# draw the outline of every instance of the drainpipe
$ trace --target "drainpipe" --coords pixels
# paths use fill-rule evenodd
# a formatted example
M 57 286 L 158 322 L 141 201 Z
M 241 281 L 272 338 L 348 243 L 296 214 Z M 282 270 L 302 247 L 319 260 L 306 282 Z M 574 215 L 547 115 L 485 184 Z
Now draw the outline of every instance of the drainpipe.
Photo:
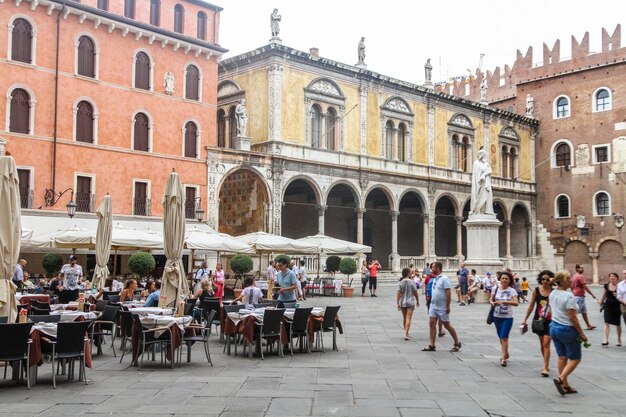
M 57 143 L 58 110 L 58 95 L 59 73 L 59 55 L 60 33 L 60 28 L 61 16 L 65 10 L 65 0 L 64 0 L 61 8 L 57 16 L 56 23 L 56 45 L 55 68 L 54 104 L 53 140 L 53 155 L 52 178 L 51 190 L 52 188 L 53 192 L 56 188 L 56 165 Z

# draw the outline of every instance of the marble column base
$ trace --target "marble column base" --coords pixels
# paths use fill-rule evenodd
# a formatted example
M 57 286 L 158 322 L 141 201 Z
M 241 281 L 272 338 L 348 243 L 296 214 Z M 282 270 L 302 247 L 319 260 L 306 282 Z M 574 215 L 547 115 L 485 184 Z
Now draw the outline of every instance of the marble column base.
M 397 272 L 401 272 L 400 263 L 400 255 L 396 253 L 396 254 L 393 253 L 389 255 L 389 264 L 391 271 L 395 273 Z
M 242 136 L 238 136 L 234 138 L 233 143 L 233 148 L 239 150 L 250 151 L 250 138 L 248 137 Z
M 467 221 L 463 223 L 467 231 L 467 258 L 465 261 L 467 269 L 476 269 L 479 275 L 484 275 L 485 272 L 489 271 L 493 273 L 503 267 L 503 264 L 499 257 L 499 237 L 498 232 L 502 222 L 498 221 L 495 214 L 482 214 L 478 215 L 470 214 Z

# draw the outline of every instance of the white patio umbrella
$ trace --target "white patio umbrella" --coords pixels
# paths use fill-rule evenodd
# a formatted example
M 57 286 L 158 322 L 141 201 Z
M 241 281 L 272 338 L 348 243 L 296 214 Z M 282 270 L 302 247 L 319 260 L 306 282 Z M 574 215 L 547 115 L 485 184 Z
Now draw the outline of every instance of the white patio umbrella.
M 94 229 L 79 227 L 75 226 L 73 227 L 59 229 L 42 234 L 32 236 L 31 238 L 23 243 L 29 247 L 48 248 L 93 248 L 95 245 L 95 238 L 96 230 Z
M 299 242 L 310 245 L 316 245 L 319 249 L 319 253 L 334 254 L 344 254 L 367 253 L 371 252 L 371 247 L 364 245 L 339 239 L 324 235 L 318 234 L 319 235 L 310 236 L 296 240 Z
M 187 249 L 194 250 L 203 250 L 221 252 L 246 253 L 255 253 L 251 246 L 238 240 L 230 235 L 213 231 L 208 231 L 192 228 L 187 230 L 187 234 L 185 240 L 185 245 Z
M 96 265 L 94 271 L 94 277 L 93 282 L 99 290 L 104 288 L 106 280 L 109 276 L 108 263 L 111 251 L 112 229 L 112 207 L 111 196 L 106 195 L 96 213 L 98 217 L 98 224 L 95 247 L 96 255 Z
M 21 219 L 18 175 L 14 159 L 8 156 L 2 156 L 0 160 L 0 316 L 7 317 L 9 323 L 15 322 L 17 311 L 15 296 L 16 287 L 12 280 L 14 269 L 19 257 L 21 240 Z
M 281 252 L 298 253 L 318 253 L 318 246 L 300 242 L 296 240 L 281 236 L 271 234 L 264 232 L 256 232 L 234 237 L 236 239 L 253 247 L 257 253 L 277 253 Z
M 161 295 L 167 296 L 167 304 L 175 307 L 178 301 L 183 300 L 187 295 L 189 291 L 182 261 L 182 255 L 185 235 L 184 196 L 182 184 L 177 173 L 174 172 L 169 175 L 163 199 L 164 217 L 163 227 L 164 247 L 164 251 L 167 259 L 164 269 L 161 291 Z

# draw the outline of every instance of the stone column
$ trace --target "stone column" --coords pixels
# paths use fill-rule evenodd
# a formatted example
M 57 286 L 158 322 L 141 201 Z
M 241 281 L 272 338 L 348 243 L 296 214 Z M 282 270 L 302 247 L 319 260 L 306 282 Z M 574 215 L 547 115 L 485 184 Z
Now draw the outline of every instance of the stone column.
M 398 253 L 397 244 L 398 237 L 397 230 L 397 220 L 400 213 L 397 211 L 390 211 L 390 214 L 392 222 L 391 224 L 392 234 L 391 241 L 392 245 L 390 257 L 390 267 L 393 272 L 398 272 L 400 269 L 400 258 Z
M 359 208 L 355 208 L 355 212 L 357 213 L 357 243 L 362 244 L 363 244 L 363 217 L 366 210 L 364 209 Z
M 328 207 L 325 205 L 317 205 L 316 208 L 318 212 L 318 233 L 324 235 L 325 233 L 325 211 Z
M 436 249 L 435 236 L 436 232 L 435 227 L 435 211 L 433 207 L 430 211 L 428 216 L 429 242 L 429 252 L 428 256 L 432 261 L 436 260 L 436 254 L 435 247 Z
M 592 276 L 593 284 L 599 284 L 598 260 L 599 255 L 598 253 L 590 253 L 591 260 L 592 264 Z
M 319 145 L 320 149 L 326 149 L 326 142 L 328 137 L 327 126 L 327 115 L 328 114 L 324 113 L 320 115 L 321 121 L 321 126 L 320 143 Z
M 398 161 L 398 130 L 395 126 L 392 131 L 392 158 L 394 161 Z
M 511 229 L 512 221 L 510 220 L 505 220 L 505 226 L 506 230 L 505 237 L 505 256 L 508 258 L 512 258 L 511 251 Z
M 461 216 L 457 216 L 455 217 L 456 223 L 456 255 L 459 259 L 463 256 L 462 251 L 462 220 L 463 220 Z
M 423 256 L 428 257 L 430 253 L 430 238 L 429 221 L 429 217 L 428 213 L 424 213 L 426 214 L 423 214 Z
M 273 62 L 268 69 L 269 104 L 268 102 L 269 116 L 269 133 L 268 131 L 269 140 L 274 141 L 280 141 L 282 137 L 282 85 L 283 65 L 277 62 Z
M 224 164 L 215 161 L 207 160 L 208 175 L 207 218 L 207 222 L 210 227 L 217 231 L 219 230 L 219 197 L 217 193 L 216 187 L 222 179 L 223 175 L 226 171 L 226 168 Z M 211 153 L 206 158 L 212 158 Z

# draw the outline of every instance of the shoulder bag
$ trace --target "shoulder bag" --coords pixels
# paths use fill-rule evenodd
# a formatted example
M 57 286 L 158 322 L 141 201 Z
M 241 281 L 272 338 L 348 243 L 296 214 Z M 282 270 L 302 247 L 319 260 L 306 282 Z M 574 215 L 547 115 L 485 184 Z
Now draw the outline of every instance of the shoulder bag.
M 533 319 L 531 325 L 532 332 L 535 333 L 539 334 L 544 332 L 546 324 L 545 319 L 547 316 L 548 311 L 549 307 L 549 304 L 546 304 L 542 315 L 536 319 Z M 539 296 L 539 290 L 538 286 L 536 290 L 538 294 Z
M 492 324 L 494 319 L 495 305 L 492 305 L 489 311 L 486 322 L 489 326 L 490 325 Z M 496 289 L 493 295 L 495 301 L 495 296 L 497 293 L 497 286 Z

